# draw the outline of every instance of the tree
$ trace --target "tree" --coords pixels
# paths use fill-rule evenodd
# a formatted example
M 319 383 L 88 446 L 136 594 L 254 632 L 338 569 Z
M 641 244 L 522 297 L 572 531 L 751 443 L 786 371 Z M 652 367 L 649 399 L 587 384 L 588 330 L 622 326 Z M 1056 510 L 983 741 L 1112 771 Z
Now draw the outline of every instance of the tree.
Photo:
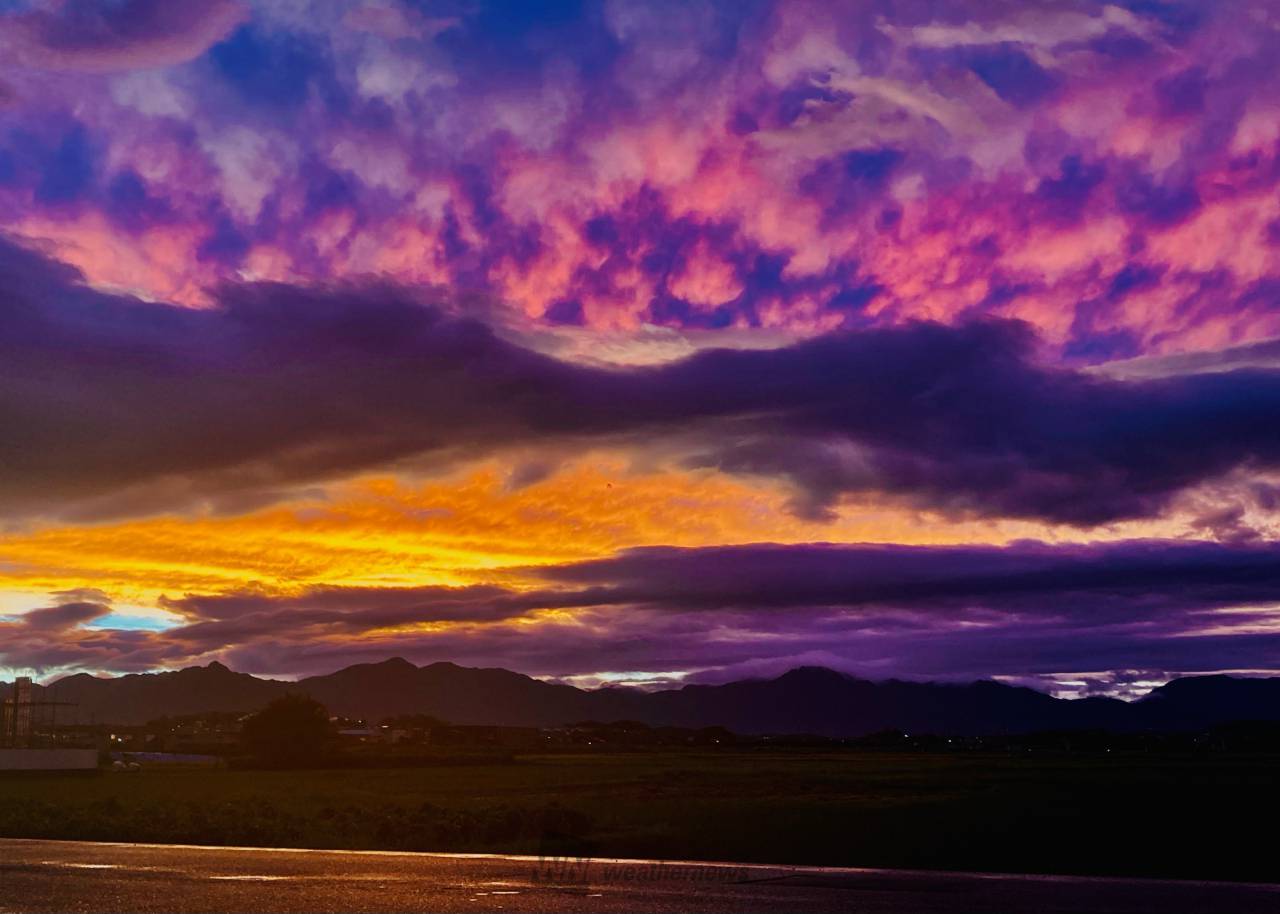
M 295 766 L 311 764 L 325 756 L 331 745 L 333 736 L 327 709 L 309 696 L 290 693 L 274 701 L 246 720 L 242 729 L 242 737 L 248 751 L 262 761 L 281 766 Z

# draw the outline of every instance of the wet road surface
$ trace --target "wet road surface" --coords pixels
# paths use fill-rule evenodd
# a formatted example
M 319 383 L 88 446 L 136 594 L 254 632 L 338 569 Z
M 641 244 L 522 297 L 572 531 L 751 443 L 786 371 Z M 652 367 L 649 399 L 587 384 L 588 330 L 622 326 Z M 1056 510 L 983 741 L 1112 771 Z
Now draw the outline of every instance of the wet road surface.
M 1076 912 L 1226 914 L 1280 913 L 1280 885 L 1082 878 L 609 860 L 542 860 L 530 857 L 194 847 L 0 839 L 0 912 L 157 912 L 606 911 L 610 912 L 843 911 L 871 914 L 949 914 L 955 912 L 1072 914 Z

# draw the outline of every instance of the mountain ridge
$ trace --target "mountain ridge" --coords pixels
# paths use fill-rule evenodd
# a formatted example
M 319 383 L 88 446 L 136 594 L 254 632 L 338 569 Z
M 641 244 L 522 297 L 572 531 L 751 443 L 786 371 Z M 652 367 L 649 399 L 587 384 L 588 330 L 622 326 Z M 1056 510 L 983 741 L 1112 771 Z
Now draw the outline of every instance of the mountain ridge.
M 137 724 L 159 717 L 213 711 L 252 711 L 289 691 L 309 694 L 336 714 L 373 720 L 397 714 L 424 713 L 459 724 L 553 727 L 584 720 L 635 720 L 655 726 L 724 727 L 743 734 L 802 733 L 836 737 L 858 736 L 885 729 L 946 734 L 1000 734 L 1062 729 L 1157 730 L 1197 729 L 1235 720 L 1280 720 L 1280 678 L 1238 678 L 1218 675 L 1175 679 L 1132 703 L 1113 698 L 1061 699 L 1030 688 L 985 680 L 964 683 L 870 680 L 822 667 L 798 667 L 772 678 L 746 679 L 720 684 L 694 684 L 654 691 L 612 686 L 590 690 L 542 680 L 499 667 L 464 667 L 444 660 L 418 667 L 400 656 L 291 681 L 258 677 L 215 663 L 178 670 L 107 677 L 73 674 L 40 688 L 47 696 L 73 705 L 58 712 L 61 721 Z

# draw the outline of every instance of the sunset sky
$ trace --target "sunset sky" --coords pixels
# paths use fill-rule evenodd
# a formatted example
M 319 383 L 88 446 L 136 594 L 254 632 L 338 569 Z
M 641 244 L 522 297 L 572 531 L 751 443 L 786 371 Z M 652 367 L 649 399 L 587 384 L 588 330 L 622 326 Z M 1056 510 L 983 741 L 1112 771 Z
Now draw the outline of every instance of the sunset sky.
M 534 2 L 524 0 L 0 1 L 0 673 L 136 672 L 220 661 L 237 670 L 289 678 L 388 657 L 502 667 L 579 684 L 714 682 L 820 664 L 875 679 L 1004 679 L 1064 694 L 1137 694 L 1180 673 L 1280 673 L 1280 56 L 1280 6 L 1268 0 L 861 0 Z

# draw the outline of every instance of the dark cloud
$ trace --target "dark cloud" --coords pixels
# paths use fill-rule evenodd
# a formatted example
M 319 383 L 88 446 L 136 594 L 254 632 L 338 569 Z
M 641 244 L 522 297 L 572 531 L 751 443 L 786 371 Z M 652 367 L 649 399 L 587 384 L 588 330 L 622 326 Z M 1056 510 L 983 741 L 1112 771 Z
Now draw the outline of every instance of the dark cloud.
M 310 291 L 268 286 L 228 288 L 216 310 L 189 310 L 99 294 L 76 284 L 68 270 L 30 253 L 6 246 L 0 253 L 0 279 L 6 296 L 0 338 L 0 412 L 9 430 L 0 446 L 6 468 L 0 491 L 6 510 L 40 511 L 73 501 L 89 512 L 127 513 L 285 488 L 301 480 L 354 471 L 425 453 L 461 452 L 510 441 L 554 423 L 555 404 L 566 400 L 573 370 L 499 340 L 479 323 L 451 320 L 405 293 L 393 289 L 344 287 Z
M 1045 677 L 1070 671 L 1280 669 L 1280 638 L 1264 632 L 1280 599 L 1280 545 L 1155 541 L 1056 546 L 1028 541 L 1007 546 L 913 547 L 890 545 L 756 545 L 692 549 L 652 548 L 631 550 L 607 559 L 527 570 L 545 582 L 541 588 L 518 590 L 495 586 L 398 588 L 319 587 L 289 597 L 250 593 L 183 597 L 164 604 L 185 621 L 167 631 L 143 632 L 77 627 L 106 613 L 106 607 L 78 596 L 4 625 L 3 659 L 9 666 L 72 666 L 130 669 L 219 658 L 243 670 L 292 674 L 325 671 L 347 663 L 399 654 L 419 662 L 444 659 L 548 675 L 573 675 L 615 670 L 750 670 L 815 661 L 869 675 L 927 677 Z
M 102 642 L 102 648 L 94 657 L 105 661 L 104 668 L 124 662 L 122 642 L 130 637 L 130 633 L 112 631 L 97 633 L 81 627 L 106 617 L 111 612 L 109 600 L 96 590 L 62 592 L 53 595 L 57 602 L 14 616 L 0 616 L 0 666 L 42 668 L 79 665 L 87 656 L 82 642 L 97 639 Z
M 980 323 L 949 329 L 927 324 L 826 337 L 777 351 L 707 353 L 665 371 L 667 382 L 689 390 L 685 406 L 726 415 L 751 415 L 704 452 L 701 463 L 731 472 L 776 475 L 793 480 L 801 494 L 800 508 L 820 514 L 843 492 L 868 491 L 899 493 L 921 504 L 983 514 L 1034 517 L 1083 525 L 1158 513 L 1175 492 L 1242 465 L 1272 465 L 1280 454 L 1280 434 L 1266 418 L 1280 405 L 1280 375 L 1262 369 L 1119 383 L 1037 363 L 1028 331 L 1013 323 Z M 707 402 L 717 397 L 739 400 L 735 407 Z M 756 380 L 732 386 L 716 381 L 729 378 Z
M 29 630 L 39 632 L 59 632 L 85 624 L 107 615 L 111 610 L 105 602 L 82 602 L 65 602 L 52 606 L 29 611 L 20 617 L 21 624 Z
M 164 599 L 161 605 L 170 612 L 198 622 L 222 622 L 261 619 L 264 614 L 284 614 L 298 622 L 311 618 L 317 621 L 341 623 L 349 619 L 356 620 L 359 627 L 372 628 L 417 622 L 460 621 L 501 618 L 513 614 L 512 609 L 499 608 L 498 603 L 511 603 L 512 592 L 496 586 L 477 585 L 469 587 L 372 588 L 329 586 L 317 586 L 296 597 L 282 597 L 253 592 L 240 592 L 218 595 L 191 595 L 178 599 Z
M 757 545 L 694 548 L 648 547 L 633 549 L 610 558 L 533 570 L 554 583 L 605 588 L 594 597 L 602 602 L 655 605 L 673 609 L 827 607 L 886 607 L 917 610 L 980 608 L 1025 612 L 1040 616 L 1084 615 L 1106 622 L 1179 612 L 1268 603 L 1280 598 L 1280 544 L 1239 545 L 1156 540 L 1074 545 L 1023 542 L 1008 546 L 917 546 L 865 544 Z
M 7 433 L 0 441 L 0 504 L 7 514 L 120 515 L 200 505 L 218 510 L 242 510 L 286 495 L 297 486 L 376 468 L 465 460 L 493 450 L 566 440 L 646 446 L 692 465 L 784 479 L 795 485 L 797 510 L 820 516 L 844 493 L 885 493 L 924 507 L 971 514 L 1036 518 L 1082 525 L 1158 514 L 1179 491 L 1239 468 L 1274 467 L 1280 460 L 1280 372 L 1261 368 L 1125 380 L 1043 366 L 1035 357 L 1035 337 L 1021 324 L 994 321 L 949 327 L 927 323 L 835 334 L 774 350 L 714 350 L 658 368 L 608 370 L 560 362 L 502 339 L 480 322 L 452 317 L 443 298 L 434 304 L 400 288 L 370 283 L 304 288 L 273 284 L 227 286 L 213 309 L 184 309 L 99 293 L 79 284 L 73 271 L 23 249 L 0 246 L 0 415 Z
M 293 639 L 323 641 L 335 638 L 376 635 L 379 630 L 432 623 L 482 623 L 512 618 L 527 612 L 531 603 L 500 587 L 479 585 L 470 587 L 372 588 L 323 586 L 294 597 L 275 597 L 251 593 L 185 597 L 161 601 L 164 608 L 191 621 L 164 633 L 163 640 L 175 646 L 181 656 L 199 656 L 214 651 L 237 648 L 286 633 Z

